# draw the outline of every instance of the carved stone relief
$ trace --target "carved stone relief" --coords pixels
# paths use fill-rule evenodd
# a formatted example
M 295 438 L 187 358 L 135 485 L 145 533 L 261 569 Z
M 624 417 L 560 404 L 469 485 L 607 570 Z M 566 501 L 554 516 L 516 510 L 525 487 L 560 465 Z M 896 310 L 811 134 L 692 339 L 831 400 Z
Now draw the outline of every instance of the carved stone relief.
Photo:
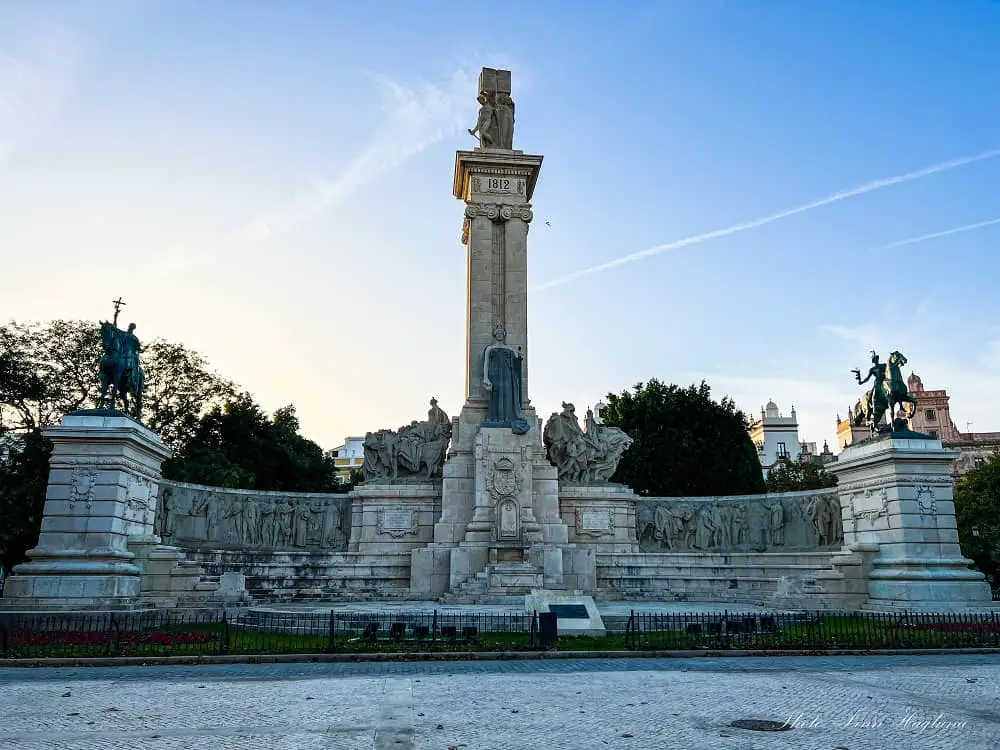
M 836 548 L 844 541 L 839 498 L 835 491 L 784 497 L 775 495 L 711 500 L 703 499 L 660 498 L 639 500 L 636 508 L 637 537 L 642 552 L 689 552 L 693 551 L 728 552 L 802 551 Z
M 879 517 L 886 517 L 888 513 L 888 493 L 886 488 L 881 487 L 877 495 L 878 503 L 874 508 L 871 499 L 875 494 L 870 487 L 860 492 L 856 491 L 850 494 L 850 509 L 852 518 L 856 521 L 864 520 L 871 524 Z M 859 498 L 863 498 L 863 502 L 859 502 Z
M 363 468 L 365 481 L 376 481 L 381 483 L 405 481 L 425 481 L 441 475 L 452 433 L 451 420 L 432 397 L 427 420 L 419 422 L 415 420 L 397 430 L 384 429 L 367 433 L 364 442 L 364 461 Z
M 497 498 L 505 498 L 514 496 L 518 493 L 520 482 L 516 466 L 510 458 L 504 456 L 497 460 L 487 481 L 487 488 L 492 495 Z
M 167 543 L 184 546 L 280 549 L 321 549 L 335 551 L 346 551 L 350 527 L 350 501 L 346 496 L 222 490 L 214 488 L 179 485 L 166 482 L 161 484 L 157 532 Z
M 93 499 L 98 477 L 98 472 L 93 469 L 87 469 L 81 468 L 74 470 L 71 479 L 69 500 L 68 502 L 70 510 L 75 510 L 76 503 L 85 503 L 88 511 L 92 508 Z
M 937 512 L 937 506 L 935 493 L 933 487 L 926 485 L 922 485 L 917 487 L 917 499 L 920 516 L 936 516 Z

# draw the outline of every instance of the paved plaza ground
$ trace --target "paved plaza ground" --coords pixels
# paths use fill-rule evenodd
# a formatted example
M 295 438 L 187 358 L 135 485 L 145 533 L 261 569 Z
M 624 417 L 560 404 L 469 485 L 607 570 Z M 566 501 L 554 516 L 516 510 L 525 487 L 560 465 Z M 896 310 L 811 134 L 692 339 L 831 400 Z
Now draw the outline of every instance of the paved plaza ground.
M 547 660 L 504 662 L 349 663 L 51 669 L 0 669 L 0 746 L 6 750 L 120 748 L 154 750 L 173 748 L 359 748 L 496 749 L 717 748 L 740 750 L 779 748 L 836 750 L 954 748 L 976 750 L 1000 747 L 1000 656 L 943 656 Z M 763 733 L 728 727 L 740 718 L 792 721 L 792 731 Z

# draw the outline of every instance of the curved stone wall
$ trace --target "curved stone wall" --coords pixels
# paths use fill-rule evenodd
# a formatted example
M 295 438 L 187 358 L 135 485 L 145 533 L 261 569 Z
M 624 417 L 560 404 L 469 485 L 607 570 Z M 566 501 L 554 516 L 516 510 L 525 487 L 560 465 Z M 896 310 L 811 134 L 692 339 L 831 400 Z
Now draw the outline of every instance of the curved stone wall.
M 344 494 L 236 490 L 161 480 L 155 530 L 164 543 L 189 548 L 214 549 L 236 548 L 246 550 L 313 550 L 329 552 L 347 552 L 351 525 L 350 498 Z
M 640 551 L 649 553 L 682 552 L 746 553 L 829 550 L 839 548 L 843 540 L 843 526 L 837 488 L 830 489 L 759 495 L 698 498 L 638 498 L 636 505 L 636 532 Z

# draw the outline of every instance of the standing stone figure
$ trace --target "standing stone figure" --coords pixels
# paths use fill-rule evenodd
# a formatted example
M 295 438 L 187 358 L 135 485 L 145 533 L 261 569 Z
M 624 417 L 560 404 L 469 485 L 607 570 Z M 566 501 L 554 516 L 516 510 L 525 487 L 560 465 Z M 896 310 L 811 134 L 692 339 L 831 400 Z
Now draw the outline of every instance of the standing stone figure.
M 498 128 L 495 108 L 488 92 L 482 91 L 477 98 L 480 104 L 480 108 L 477 122 L 474 128 L 468 130 L 469 134 L 479 138 L 481 148 L 498 148 Z
M 489 393 L 488 414 L 483 426 L 494 427 L 510 427 L 514 434 L 526 434 L 530 428 L 522 413 L 522 366 L 523 358 L 520 347 L 512 347 L 505 344 L 506 332 L 502 325 L 498 325 L 494 331 L 495 342 L 486 348 L 484 355 L 483 386 Z
M 505 92 L 497 92 L 495 99 L 495 117 L 497 122 L 498 138 L 497 147 L 503 149 L 513 149 L 514 110 L 514 103 L 509 94 Z

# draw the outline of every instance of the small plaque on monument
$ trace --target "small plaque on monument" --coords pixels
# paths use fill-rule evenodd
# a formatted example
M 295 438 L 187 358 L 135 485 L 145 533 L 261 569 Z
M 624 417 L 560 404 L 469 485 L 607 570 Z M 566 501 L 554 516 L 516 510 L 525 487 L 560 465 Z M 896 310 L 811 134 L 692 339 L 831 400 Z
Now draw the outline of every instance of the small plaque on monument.
M 410 531 L 413 525 L 413 518 L 411 510 L 390 509 L 384 511 L 382 518 L 382 527 L 384 531 Z
M 607 531 L 611 530 L 611 511 L 604 509 L 602 510 L 583 510 L 580 516 L 580 525 L 582 530 L 591 531 Z

